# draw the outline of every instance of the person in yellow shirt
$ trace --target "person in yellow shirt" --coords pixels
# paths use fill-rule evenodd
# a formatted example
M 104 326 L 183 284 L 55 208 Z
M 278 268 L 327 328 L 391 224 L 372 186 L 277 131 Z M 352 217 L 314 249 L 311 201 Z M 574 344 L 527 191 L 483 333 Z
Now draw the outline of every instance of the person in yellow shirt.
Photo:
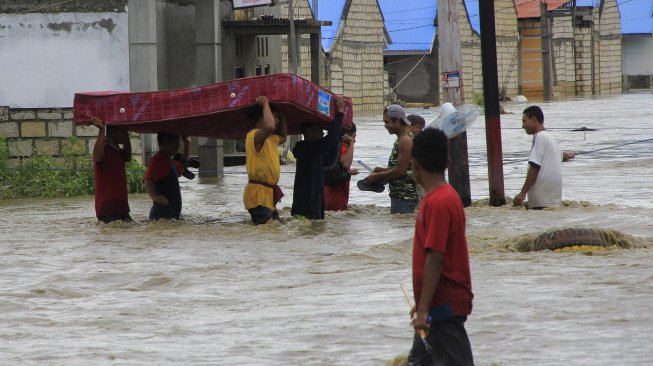
M 245 207 L 250 213 L 253 223 L 257 225 L 269 223 L 275 220 L 280 221 L 276 205 L 283 195 L 278 185 L 280 174 L 280 162 L 278 150 L 278 146 L 286 141 L 287 133 L 287 123 L 284 115 L 279 112 L 272 112 L 267 96 L 259 96 L 256 101 L 257 103 L 255 117 L 257 121 L 256 127 L 247 133 L 245 146 L 246 154 L 246 167 L 248 178 L 248 183 L 245 188 L 243 196 Z

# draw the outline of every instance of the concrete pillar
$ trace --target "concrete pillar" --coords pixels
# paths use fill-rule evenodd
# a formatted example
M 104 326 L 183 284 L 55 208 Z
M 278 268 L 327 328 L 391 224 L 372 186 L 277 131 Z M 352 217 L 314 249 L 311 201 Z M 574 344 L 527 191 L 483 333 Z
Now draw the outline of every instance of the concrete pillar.
M 158 90 L 157 32 L 156 9 L 156 0 L 129 0 L 128 5 L 128 16 L 129 38 L 130 90 L 134 92 Z M 147 134 L 141 134 L 141 142 L 143 150 L 143 163 L 147 165 L 151 156 L 155 153 L 158 148 L 155 135 Z
M 222 45 L 220 0 L 196 0 L 195 20 L 196 26 L 196 78 L 198 85 L 210 84 L 222 81 Z M 223 141 L 214 139 L 198 138 L 198 153 L 201 164 L 199 171 L 199 177 L 223 176 L 224 164 Z

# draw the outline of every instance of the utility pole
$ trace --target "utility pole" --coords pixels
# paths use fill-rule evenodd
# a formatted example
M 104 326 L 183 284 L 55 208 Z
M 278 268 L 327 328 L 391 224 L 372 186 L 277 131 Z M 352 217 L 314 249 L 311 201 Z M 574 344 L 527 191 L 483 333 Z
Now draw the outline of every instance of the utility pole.
M 293 0 L 288 0 L 288 9 L 290 32 L 288 39 L 289 66 L 289 70 L 291 74 L 299 75 L 299 55 L 300 49 L 297 36 L 295 30 L 294 17 Z M 301 135 L 290 135 L 282 154 L 282 162 L 285 164 L 287 160 L 289 150 L 293 148 L 301 139 Z
M 444 100 L 451 102 L 455 107 L 464 103 L 462 75 L 462 64 L 461 45 L 459 23 L 458 0 L 438 0 L 438 25 L 439 47 L 443 70 L 444 90 Z M 463 133 L 449 140 L 449 153 L 451 161 L 449 165 L 449 182 L 457 191 L 465 207 L 469 207 L 471 203 L 469 168 L 466 133 Z
M 289 17 L 290 33 L 288 42 L 289 58 L 289 71 L 294 74 L 297 74 L 298 68 L 298 47 L 297 38 L 295 30 L 294 17 L 293 0 L 288 0 L 289 10 L 288 8 Z
M 488 175 L 491 206 L 502 206 L 506 204 L 504 189 L 504 183 L 500 116 L 499 91 L 496 45 L 495 12 L 494 1 L 479 1 L 479 9 L 481 36 L 481 50 L 485 115 L 486 136 L 488 167 Z
M 543 80 L 543 97 L 546 102 L 552 100 L 551 69 L 551 60 L 549 22 L 547 4 L 544 0 L 540 4 L 541 38 L 542 58 Z
M 319 1 L 317 0 L 312 0 L 313 8 L 314 19 L 317 20 L 319 20 L 318 13 L 318 7 Z

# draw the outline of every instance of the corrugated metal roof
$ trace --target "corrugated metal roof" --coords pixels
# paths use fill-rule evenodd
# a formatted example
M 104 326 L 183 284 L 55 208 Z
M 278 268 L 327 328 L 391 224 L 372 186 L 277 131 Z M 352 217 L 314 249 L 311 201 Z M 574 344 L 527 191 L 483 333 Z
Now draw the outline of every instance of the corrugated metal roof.
M 622 34 L 653 34 L 653 1 L 649 0 L 619 0 L 618 4 L 621 17 L 621 30 Z
M 422 53 L 430 53 L 436 32 L 436 28 L 434 22 L 436 15 L 436 0 L 378 0 L 383 14 L 386 28 L 390 35 L 392 42 L 384 51 L 391 53 L 415 53 L 416 51 Z
M 331 21 L 333 25 L 321 27 L 322 37 L 322 48 L 328 52 L 331 48 L 337 35 L 338 28 L 339 28 L 346 0 L 320 0 L 318 6 L 318 20 L 325 21 Z M 312 0 L 307 0 L 312 11 Z

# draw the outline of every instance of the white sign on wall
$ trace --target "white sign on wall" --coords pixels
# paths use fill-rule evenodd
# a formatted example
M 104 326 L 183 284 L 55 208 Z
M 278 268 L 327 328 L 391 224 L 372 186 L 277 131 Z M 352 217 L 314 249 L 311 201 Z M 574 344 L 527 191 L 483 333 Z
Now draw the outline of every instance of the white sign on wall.
M 268 5 L 273 3 L 273 0 L 233 0 L 233 4 L 234 8 L 238 8 L 251 7 L 257 6 Z

